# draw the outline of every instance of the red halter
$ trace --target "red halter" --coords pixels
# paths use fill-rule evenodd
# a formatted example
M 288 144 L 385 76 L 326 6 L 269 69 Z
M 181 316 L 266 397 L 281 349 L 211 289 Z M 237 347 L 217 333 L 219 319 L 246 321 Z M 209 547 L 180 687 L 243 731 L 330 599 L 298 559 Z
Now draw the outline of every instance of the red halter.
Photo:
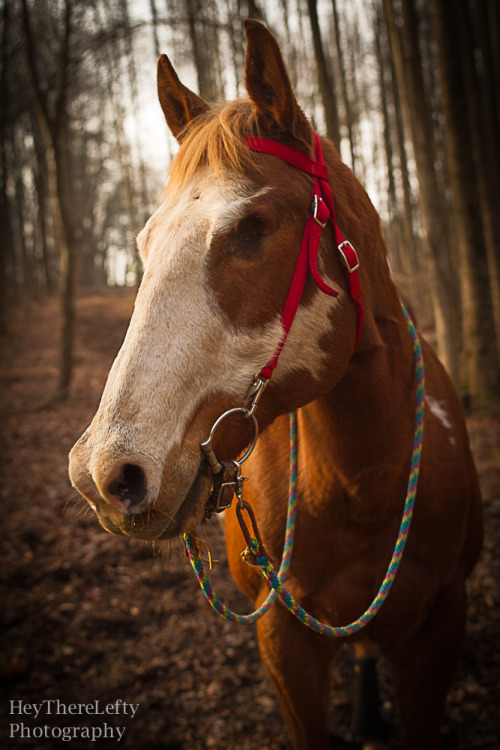
M 317 262 L 321 233 L 331 215 L 337 247 L 344 266 L 351 299 L 357 310 L 357 331 L 354 349 L 356 348 L 361 334 L 363 319 L 363 306 L 358 272 L 359 259 L 351 243 L 345 239 L 336 223 L 332 192 L 327 180 L 328 175 L 318 135 L 314 131 L 315 143 L 315 161 L 296 149 L 269 139 L 253 137 L 246 137 L 245 142 L 251 150 L 273 155 L 314 177 L 313 190 L 313 207 L 307 221 L 292 281 L 281 317 L 283 333 L 282 338 L 273 357 L 261 371 L 260 378 L 267 380 L 272 376 L 301 300 L 309 269 L 316 284 L 321 291 L 332 296 L 338 296 L 338 292 L 326 284 L 319 274 L 317 267 Z

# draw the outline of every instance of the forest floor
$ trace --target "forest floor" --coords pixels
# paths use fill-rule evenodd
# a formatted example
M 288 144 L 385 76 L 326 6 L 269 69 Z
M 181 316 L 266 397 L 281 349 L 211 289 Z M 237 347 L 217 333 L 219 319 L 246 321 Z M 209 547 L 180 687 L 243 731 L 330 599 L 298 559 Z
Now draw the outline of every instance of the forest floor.
M 223 622 L 208 606 L 181 552 L 168 564 L 146 544 L 105 533 L 72 491 L 67 476 L 67 453 L 93 415 L 111 363 L 123 337 L 133 303 L 132 290 L 110 290 L 101 295 L 83 291 L 78 296 L 76 334 L 76 370 L 71 402 L 36 411 L 52 392 L 57 378 L 58 303 L 51 299 L 18 309 L 1 341 L 2 455 L 0 494 L 3 508 L 2 563 L 0 570 L 3 629 L 0 675 L 3 689 L 1 748 L 60 748 L 58 736 L 65 726 L 73 733 L 70 748 L 107 748 L 118 740 L 118 729 L 126 729 L 119 744 L 133 749 L 194 750 L 277 750 L 290 747 L 274 694 L 259 660 L 255 628 Z M 500 532 L 500 426 L 494 415 L 469 416 L 468 425 L 483 488 L 486 532 L 483 554 L 469 582 L 470 609 L 463 658 L 448 701 L 446 725 L 447 746 L 462 750 L 497 750 L 500 746 L 500 559 L 496 550 Z M 331 704 L 333 710 L 332 731 L 349 741 L 352 657 L 345 647 L 333 669 Z M 220 596 L 239 611 L 248 611 L 248 602 L 235 588 L 227 571 L 222 532 L 214 521 L 207 535 L 219 562 L 212 575 Z M 384 710 L 390 723 L 392 749 L 399 746 L 391 694 L 389 666 L 382 661 L 379 669 Z M 111 703 L 118 714 L 71 715 L 71 704 L 107 711 Z M 97 739 L 106 724 L 114 739 Z M 42 704 L 38 718 L 28 712 L 34 704 Z M 116 704 L 121 700 L 138 707 L 134 717 L 130 705 Z

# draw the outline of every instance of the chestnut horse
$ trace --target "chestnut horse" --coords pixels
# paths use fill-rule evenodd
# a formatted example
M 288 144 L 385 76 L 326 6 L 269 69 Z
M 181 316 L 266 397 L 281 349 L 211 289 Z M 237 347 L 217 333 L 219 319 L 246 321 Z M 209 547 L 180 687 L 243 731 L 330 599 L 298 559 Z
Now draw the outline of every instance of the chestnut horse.
M 204 521 L 213 475 L 200 445 L 221 413 L 243 404 L 255 375 L 274 356 L 284 336 L 281 318 L 311 207 L 312 176 L 278 156 L 251 150 L 249 138 L 266 138 L 315 159 L 315 133 L 296 102 L 277 42 L 261 23 L 248 20 L 245 70 L 248 99 L 212 106 L 182 84 L 166 56 L 159 57 L 157 91 L 168 125 L 180 144 L 162 201 L 137 239 L 145 271 L 126 338 L 112 368 L 96 416 L 70 454 L 71 482 L 94 508 L 103 527 L 113 533 L 157 541 L 193 531 Z M 320 139 L 339 226 L 356 250 L 365 315 L 358 346 L 354 346 L 361 319 L 337 245 L 334 221 L 325 222 L 315 270 L 336 293 L 325 295 L 309 271 L 300 303 L 274 373 L 258 403 L 258 421 L 263 433 L 249 461 L 245 496 L 253 506 L 264 545 L 276 567 L 283 552 L 288 486 L 288 413 L 298 410 L 299 470 L 295 544 L 286 585 L 298 602 L 317 618 L 337 626 L 350 622 L 367 609 L 384 577 L 398 533 L 410 470 L 415 414 L 415 370 L 411 338 L 390 273 L 378 216 L 364 190 L 327 139 Z M 392 665 L 405 749 L 438 749 L 445 699 L 461 651 L 466 617 L 465 581 L 481 549 L 481 501 L 460 404 L 449 379 L 432 350 L 422 342 L 427 391 L 420 477 L 408 542 L 394 585 L 380 611 L 364 629 L 348 638 L 361 658 L 382 651 Z M 261 657 L 275 687 L 294 747 L 315 750 L 331 747 L 327 727 L 330 665 L 342 642 L 310 631 L 277 602 L 257 624 Z M 246 544 L 232 508 L 225 518 L 229 563 L 236 582 L 253 602 L 260 605 L 269 590 L 259 570 L 245 565 L 239 554 Z M 214 438 L 216 457 L 235 460 L 249 444 L 249 421 L 236 414 Z

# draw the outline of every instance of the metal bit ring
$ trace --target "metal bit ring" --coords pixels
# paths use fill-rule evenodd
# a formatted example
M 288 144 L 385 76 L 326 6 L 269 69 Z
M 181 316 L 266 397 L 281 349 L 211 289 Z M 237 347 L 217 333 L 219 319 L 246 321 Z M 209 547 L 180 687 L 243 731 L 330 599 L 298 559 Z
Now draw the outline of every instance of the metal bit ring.
M 245 418 L 250 418 L 254 427 L 254 434 L 249 447 L 243 456 L 236 462 L 241 465 L 249 458 L 253 451 L 257 442 L 259 431 L 258 423 L 254 414 L 244 407 L 235 407 L 228 410 L 218 417 L 212 427 L 208 438 L 200 444 L 202 449 L 206 455 L 213 472 L 216 473 L 222 469 L 221 465 L 215 455 L 212 446 L 212 440 L 216 430 L 224 419 L 230 415 L 238 413 L 244 414 Z

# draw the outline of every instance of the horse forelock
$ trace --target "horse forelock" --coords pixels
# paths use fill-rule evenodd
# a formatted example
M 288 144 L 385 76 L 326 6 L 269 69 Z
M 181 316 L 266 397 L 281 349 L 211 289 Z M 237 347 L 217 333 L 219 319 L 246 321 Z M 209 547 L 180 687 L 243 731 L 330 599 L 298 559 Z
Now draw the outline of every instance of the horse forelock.
M 188 184 L 200 167 L 206 167 L 217 177 L 227 176 L 228 171 L 252 178 L 258 177 L 261 171 L 253 153 L 249 150 L 244 141 L 246 135 L 260 135 L 258 119 L 255 110 L 250 100 L 241 99 L 213 106 L 190 122 L 186 128 L 181 139 L 181 146 L 170 168 L 165 193 L 166 197 Z

